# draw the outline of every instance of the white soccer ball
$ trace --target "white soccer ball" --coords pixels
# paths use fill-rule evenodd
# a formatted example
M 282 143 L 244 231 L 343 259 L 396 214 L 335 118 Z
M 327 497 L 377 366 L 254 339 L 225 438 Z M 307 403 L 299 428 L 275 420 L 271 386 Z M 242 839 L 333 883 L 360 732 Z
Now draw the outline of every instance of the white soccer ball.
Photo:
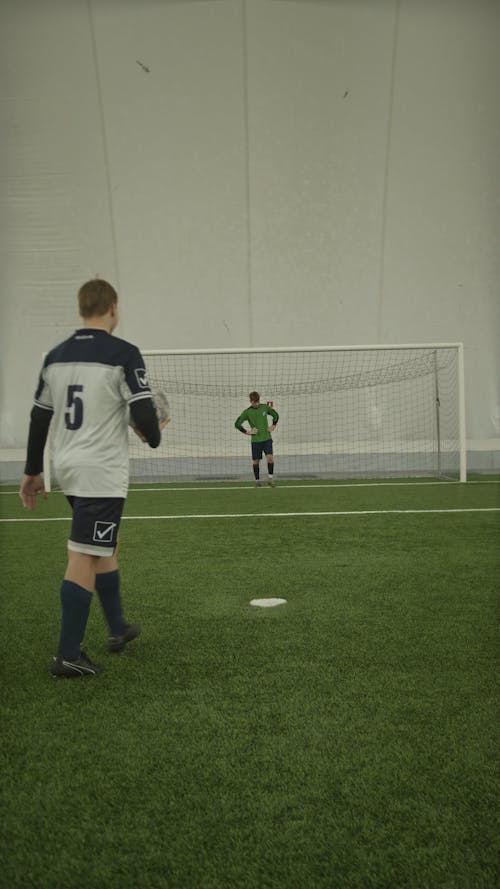
M 170 406 L 166 395 L 161 389 L 157 389 L 152 392 L 153 400 L 159 421 L 165 420 L 170 418 Z
M 154 389 L 151 394 L 158 418 L 159 422 L 165 419 L 170 419 L 170 408 L 168 400 L 164 392 L 159 389 Z M 131 415 L 130 408 L 128 411 L 128 425 L 132 428 L 136 427 Z

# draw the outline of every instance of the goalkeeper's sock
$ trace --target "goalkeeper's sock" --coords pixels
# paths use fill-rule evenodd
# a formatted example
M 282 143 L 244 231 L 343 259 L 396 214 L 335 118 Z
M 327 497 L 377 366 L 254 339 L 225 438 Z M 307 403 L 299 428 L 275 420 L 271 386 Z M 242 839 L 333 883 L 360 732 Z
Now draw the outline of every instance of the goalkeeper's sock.
M 62 612 L 58 656 L 71 661 L 77 660 L 80 655 L 80 646 L 84 637 L 92 598 L 92 593 L 72 581 L 64 579 L 61 586 L 60 596 Z
M 274 462 L 268 462 L 268 472 L 269 476 L 272 476 L 274 472 Z
M 260 474 L 260 466 L 258 465 L 254 465 L 253 468 L 254 475 L 256 480 L 259 480 Z
M 110 572 L 96 574 L 95 586 L 105 618 L 112 636 L 118 636 L 122 634 L 127 624 L 123 618 L 120 591 L 120 573 L 118 569 Z

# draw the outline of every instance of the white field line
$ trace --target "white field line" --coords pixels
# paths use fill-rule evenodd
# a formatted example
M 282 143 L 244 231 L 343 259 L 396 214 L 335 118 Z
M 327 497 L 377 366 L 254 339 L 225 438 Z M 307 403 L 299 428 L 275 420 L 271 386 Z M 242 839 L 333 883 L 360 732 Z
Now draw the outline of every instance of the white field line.
M 300 484 L 279 483 L 280 490 L 291 490 L 317 488 L 349 488 L 354 487 L 358 488 L 373 487 L 412 487 L 417 488 L 425 486 L 454 486 L 464 484 L 458 481 L 394 482 L 380 482 Z M 228 485 L 214 486 L 205 485 L 185 487 L 175 487 L 169 486 L 161 487 L 157 485 L 153 487 L 130 487 L 127 496 L 135 493 L 184 492 L 219 491 L 252 490 L 254 486 L 252 482 L 243 485 L 233 486 Z M 467 486 L 476 485 L 500 485 L 500 480 L 473 480 L 466 482 Z M 4 491 L 0 490 L 0 495 L 18 495 L 18 491 Z M 59 489 L 51 492 L 51 494 L 64 494 Z
M 447 487 L 451 485 L 459 485 L 464 484 L 458 481 L 405 482 L 384 482 L 348 483 L 292 484 L 280 483 L 277 478 L 277 486 L 282 490 L 290 490 L 318 488 L 342 488 L 389 487 L 412 487 L 417 488 L 425 486 L 433 486 L 437 485 Z M 251 490 L 254 488 L 254 483 L 237 486 L 228 486 L 171 487 L 130 488 L 128 493 L 146 492 L 185 491 L 183 492 Z M 500 480 L 486 480 L 482 481 L 469 481 L 466 485 L 475 485 L 500 484 Z M 265 474 L 261 481 L 265 488 L 266 479 Z
M 500 512 L 500 507 L 492 508 L 408 509 L 368 510 L 329 511 L 283 512 L 261 513 L 233 513 L 211 514 L 182 514 L 160 515 L 130 515 L 122 516 L 122 521 L 132 520 L 141 521 L 164 520 L 203 519 L 271 518 L 294 517 L 306 516 L 311 517 L 361 516 L 384 515 L 402 515 L 460 513 L 483 513 Z M 1 518 L 0 523 L 56 522 L 60 521 L 71 522 L 71 517 L 27 518 Z

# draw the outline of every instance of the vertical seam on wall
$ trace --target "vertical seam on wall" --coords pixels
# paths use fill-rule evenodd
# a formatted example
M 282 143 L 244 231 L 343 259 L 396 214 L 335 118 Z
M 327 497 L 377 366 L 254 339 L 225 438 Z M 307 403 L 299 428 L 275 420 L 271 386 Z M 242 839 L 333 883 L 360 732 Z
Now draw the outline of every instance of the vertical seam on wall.
M 116 285 L 119 292 L 120 290 L 120 280 L 116 231 L 114 208 L 112 196 L 110 167 L 104 110 L 100 72 L 92 9 L 92 0 L 88 0 L 87 4 L 89 19 L 89 25 L 95 76 L 101 132 L 105 173 L 106 189 L 107 200 L 110 222 L 113 257 L 115 267 Z
M 396 66 L 399 26 L 400 0 L 396 0 L 393 34 L 393 42 L 390 79 L 389 102 L 386 139 L 383 188 L 380 254 L 380 264 L 378 294 L 377 331 L 377 342 L 381 343 L 382 331 L 383 311 L 385 280 L 385 260 L 387 225 L 387 213 L 390 167 L 393 119 Z
M 252 301 L 252 239 L 251 216 L 250 169 L 250 141 L 248 79 L 248 60 L 247 43 L 248 37 L 246 0 L 242 0 L 242 32 L 243 54 L 243 95 L 244 117 L 245 163 L 246 197 L 246 228 L 247 250 L 247 303 L 249 342 L 251 348 L 254 344 Z

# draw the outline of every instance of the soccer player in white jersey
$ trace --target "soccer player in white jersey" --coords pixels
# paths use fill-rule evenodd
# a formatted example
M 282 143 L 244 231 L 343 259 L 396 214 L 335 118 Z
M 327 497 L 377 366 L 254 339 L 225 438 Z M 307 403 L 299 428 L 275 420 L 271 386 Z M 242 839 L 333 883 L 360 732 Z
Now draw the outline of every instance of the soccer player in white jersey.
M 98 674 L 102 669 L 81 650 L 94 589 L 98 594 L 109 630 L 108 651 L 117 652 L 140 634 L 140 628 L 125 621 L 122 611 L 117 546 L 118 531 L 128 487 L 129 464 L 128 451 L 128 428 L 129 412 L 136 433 L 153 448 L 159 445 L 166 420 L 159 423 L 148 382 L 143 358 L 137 347 L 112 335 L 118 321 L 118 297 L 113 287 L 106 281 L 94 279 L 81 286 L 78 298 L 83 327 L 47 354 L 40 376 L 31 413 L 25 470 L 19 493 L 25 509 L 34 510 L 38 494 L 47 499 L 42 474 L 44 448 L 51 423 L 55 473 L 72 509 L 73 516 L 68 546 L 68 564 L 61 587 L 61 627 L 57 653 L 52 660 L 52 676 L 73 678 Z

